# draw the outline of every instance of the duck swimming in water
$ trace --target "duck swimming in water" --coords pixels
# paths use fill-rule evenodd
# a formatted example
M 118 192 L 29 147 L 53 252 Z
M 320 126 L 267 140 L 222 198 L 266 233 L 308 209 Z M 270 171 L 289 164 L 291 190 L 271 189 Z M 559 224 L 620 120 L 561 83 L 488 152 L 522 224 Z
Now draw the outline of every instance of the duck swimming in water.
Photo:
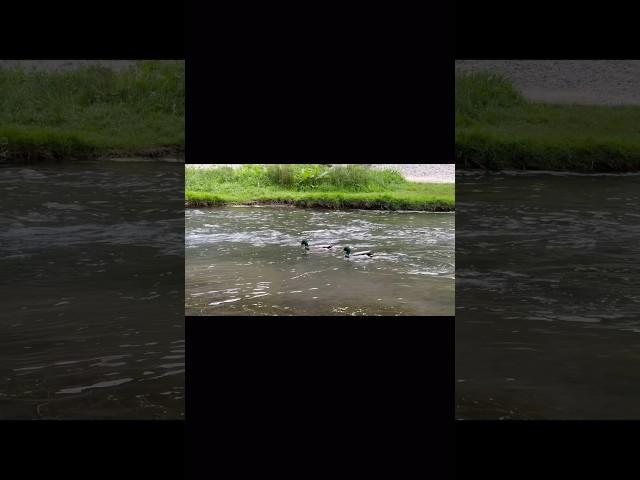
M 314 245 L 313 248 L 331 249 L 336 244 L 325 244 L 323 245 Z M 303 246 L 306 252 L 310 250 L 310 246 L 309 245 L 308 240 L 304 239 L 301 242 L 301 246 Z
M 344 247 L 343 251 L 345 252 L 345 258 L 349 258 L 351 256 L 366 256 L 371 257 L 373 256 L 373 252 L 371 250 L 367 251 L 355 252 L 352 253 L 351 248 L 347 246 L 348 247 Z

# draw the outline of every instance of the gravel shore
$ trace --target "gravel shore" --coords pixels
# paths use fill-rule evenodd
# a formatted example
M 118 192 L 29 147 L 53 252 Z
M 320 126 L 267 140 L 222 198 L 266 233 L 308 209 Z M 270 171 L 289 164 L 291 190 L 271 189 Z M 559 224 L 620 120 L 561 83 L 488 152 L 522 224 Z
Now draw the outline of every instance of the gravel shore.
M 532 100 L 547 102 L 604 105 L 640 105 L 640 60 L 455 60 L 455 74 L 481 71 L 502 74 L 510 78 L 526 97 Z
M 394 169 L 400 172 L 408 181 L 423 183 L 455 183 L 455 164 L 368 164 L 373 169 L 381 170 L 388 169 Z M 241 164 L 187 164 L 187 166 L 198 168 L 214 168 L 224 166 L 229 166 L 233 168 L 241 167 Z
M 408 180 L 413 182 L 428 183 L 455 183 L 455 164 L 372 164 L 371 168 L 380 170 L 389 169 L 394 169 L 398 171 Z

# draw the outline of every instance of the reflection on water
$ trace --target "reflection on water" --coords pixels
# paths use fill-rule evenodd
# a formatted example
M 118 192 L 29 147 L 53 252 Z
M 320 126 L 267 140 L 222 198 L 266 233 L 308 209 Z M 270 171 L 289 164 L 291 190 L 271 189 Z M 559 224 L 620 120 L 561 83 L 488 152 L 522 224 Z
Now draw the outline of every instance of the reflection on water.
M 0 167 L 1 210 L 0 259 L 3 311 L 0 320 L 0 418 L 184 418 L 184 327 L 181 307 L 183 276 L 183 166 L 169 164 L 91 163 L 73 165 Z
M 439 214 L 420 212 L 340 211 L 269 207 L 230 207 L 210 209 L 187 209 L 186 217 L 186 315 L 452 315 L 454 310 L 454 214 Z M 347 244 L 355 250 L 373 250 L 377 254 L 373 257 L 344 259 L 341 250 Z M 337 242 L 338 246 L 330 250 L 314 249 L 313 245 Z M 312 251 L 305 253 L 300 247 L 301 238 L 309 239 Z
M 457 177 L 457 256 L 456 369 L 457 417 L 461 419 L 490 418 L 640 418 L 640 245 L 640 175 L 607 175 L 517 174 L 485 175 L 468 173 Z

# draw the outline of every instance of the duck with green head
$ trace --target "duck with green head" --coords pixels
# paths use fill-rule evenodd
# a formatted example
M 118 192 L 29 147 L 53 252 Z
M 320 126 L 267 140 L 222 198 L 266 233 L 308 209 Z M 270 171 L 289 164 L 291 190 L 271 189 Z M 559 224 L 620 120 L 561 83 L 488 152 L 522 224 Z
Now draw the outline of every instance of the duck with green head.
M 365 256 L 372 257 L 374 252 L 370 250 L 368 251 L 352 252 L 351 248 L 347 246 L 348 247 L 344 247 L 343 251 L 345 252 L 345 258 L 349 258 L 352 256 Z
M 323 245 L 313 245 L 312 249 L 313 248 L 322 249 L 331 249 L 336 244 L 325 244 Z M 307 239 L 303 239 L 301 242 L 301 246 L 303 246 L 305 251 L 309 251 L 311 247 L 310 247 Z

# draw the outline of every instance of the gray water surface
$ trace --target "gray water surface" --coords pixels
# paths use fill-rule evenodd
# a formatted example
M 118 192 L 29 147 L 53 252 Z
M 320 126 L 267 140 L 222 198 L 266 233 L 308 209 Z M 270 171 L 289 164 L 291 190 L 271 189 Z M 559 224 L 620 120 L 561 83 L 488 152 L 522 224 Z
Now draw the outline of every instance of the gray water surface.
M 184 418 L 185 343 L 183 313 L 183 165 L 87 162 L 83 164 L 0 166 L 0 257 L 2 304 L 0 319 L 0 418 L 129 419 Z
M 186 214 L 186 270 L 185 313 L 192 315 L 453 315 L 455 270 L 454 256 L 455 218 L 453 213 L 395 212 L 352 210 L 340 211 L 305 209 L 285 207 L 228 207 L 207 209 L 187 209 Z M 345 259 L 341 250 L 347 244 L 354 250 L 374 250 L 375 257 Z M 338 242 L 332 250 L 315 250 L 305 253 L 300 246 L 301 238 L 307 238 L 312 245 Z
M 458 176 L 456 354 L 457 418 L 462 419 L 601 419 L 640 418 L 640 175 L 508 174 L 492 175 L 468 174 Z

